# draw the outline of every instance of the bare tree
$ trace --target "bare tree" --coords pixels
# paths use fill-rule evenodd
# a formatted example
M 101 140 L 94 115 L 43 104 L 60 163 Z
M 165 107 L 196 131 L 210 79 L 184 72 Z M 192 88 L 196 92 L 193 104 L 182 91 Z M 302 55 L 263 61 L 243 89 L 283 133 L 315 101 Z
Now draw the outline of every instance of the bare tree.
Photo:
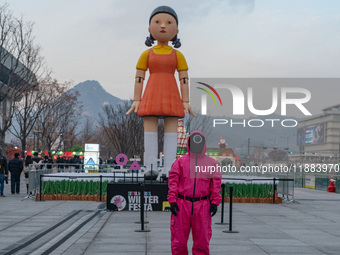
M 64 151 L 70 151 L 73 146 L 76 142 L 76 140 L 78 133 L 76 132 L 80 117 L 81 109 L 78 105 L 77 96 L 74 94 L 65 93 L 67 94 L 67 96 L 63 95 L 61 99 L 65 102 L 65 106 L 71 108 L 71 112 L 70 109 L 62 109 L 58 112 L 63 116 L 59 119 L 60 126 L 59 126 L 62 133 L 61 139 L 64 146 Z
M 93 143 L 100 144 L 100 155 L 105 159 L 107 159 L 114 156 L 113 151 L 110 140 L 108 139 L 106 134 L 104 130 L 96 125 L 98 125 L 98 120 L 94 121 L 94 119 L 88 116 L 87 116 L 82 126 L 82 129 L 77 137 L 79 138 L 73 142 L 76 142 L 74 143 L 81 144 L 83 148 L 85 147 L 85 143 Z
M 48 76 L 39 82 L 39 86 L 34 89 L 25 91 L 22 98 L 16 105 L 14 112 L 14 118 L 16 122 L 16 125 L 13 125 L 10 131 L 16 138 L 20 140 L 21 145 L 22 155 L 23 156 L 26 149 L 27 139 L 34 129 L 34 127 L 39 116 L 45 107 L 47 107 L 46 103 L 53 101 L 54 97 L 55 97 L 54 93 L 49 93 L 50 87 L 52 80 L 50 76 Z
M 76 126 L 79 120 L 81 108 L 78 106 L 77 95 L 67 92 L 68 88 L 68 84 L 61 84 L 55 80 L 51 80 L 47 87 L 44 95 L 41 99 L 43 102 L 44 106 L 38 117 L 35 127 L 37 127 L 35 131 L 38 137 L 41 137 L 42 144 L 41 149 L 51 151 L 53 146 L 63 150 L 66 149 L 66 143 L 69 143 L 73 138 L 74 140 Z
M 96 133 L 94 130 L 94 122 L 92 118 L 88 116 L 87 116 L 85 120 L 84 126 L 83 126 L 80 137 L 81 141 L 82 144 L 89 143 L 94 143 L 96 140 Z
M 36 75 L 40 71 L 43 64 L 43 59 L 40 55 L 40 47 L 34 43 L 33 28 L 33 24 L 20 19 L 16 19 L 8 9 L 7 4 L 0 6 L 0 62 L 0 97 L 1 109 L 0 113 L 1 117 L 0 134 L 0 146 L 4 146 L 6 133 L 12 125 L 12 118 L 14 114 L 16 104 L 24 95 L 28 91 L 34 89 L 37 85 L 37 79 Z
M 78 124 L 78 121 L 71 120 L 69 120 L 65 123 L 67 124 L 65 129 L 64 130 L 63 136 L 64 140 L 63 141 L 65 144 L 65 149 L 66 151 L 70 151 L 74 145 L 77 145 L 77 132 L 76 132 Z M 76 118 L 77 120 L 79 119 L 78 116 Z
M 130 101 L 126 101 L 116 106 L 111 106 L 111 105 L 103 107 L 104 113 L 100 115 L 99 122 L 99 126 L 104 132 L 110 142 L 110 146 L 112 147 L 112 153 L 116 154 L 119 153 L 124 153 L 129 156 L 137 155 L 142 156 L 144 151 L 144 142 L 143 119 L 139 117 L 135 114 L 126 115 L 125 113 L 130 109 L 132 102 Z
M 206 138 L 206 140 L 210 140 L 208 139 L 211 138 L 213 131 L 212 119 L 210 115 L 205 115 L 197 114 L 197 117 L 193 117 L 191 114 L 188 118 L 185 119 L 185 127 L 187 131 L 189 133 L 195 130 L 198 130 L 202 132 Z
M 104 130 L 102 129 L 96 129 L 98 130 L 91 139 L 95 139 L 95 143 L 101 144 L 100 145 L 100 155 L 103 160 L 107 160 L 111 157 L 117 156 L 113 154 L 111 143 L 107 138 L 107 137 Z

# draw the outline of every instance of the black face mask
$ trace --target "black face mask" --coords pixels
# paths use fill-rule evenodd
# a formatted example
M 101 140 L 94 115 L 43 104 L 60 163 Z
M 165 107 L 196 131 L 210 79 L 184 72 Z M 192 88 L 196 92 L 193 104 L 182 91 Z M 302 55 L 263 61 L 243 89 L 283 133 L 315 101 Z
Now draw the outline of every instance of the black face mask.
M 200 154 L 202 153 L 204 147 L 205 141 L 205 137 L 200 134 L 196 133 L 192 135 L 191 135 L 189 139 L 189 148 L 191 153 Z

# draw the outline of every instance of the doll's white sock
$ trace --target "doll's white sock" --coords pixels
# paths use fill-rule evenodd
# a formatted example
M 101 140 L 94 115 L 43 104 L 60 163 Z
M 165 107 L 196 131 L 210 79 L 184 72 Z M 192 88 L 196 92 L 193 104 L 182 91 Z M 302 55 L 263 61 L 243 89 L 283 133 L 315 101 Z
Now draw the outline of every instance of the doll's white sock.
M 164 134 L 164 169 L 169 170 L 170 170 L 171 167 L 176 158 L 177 150 L 177 132 L 175 133 L 168 132 Z
M 146 167 L 146 169 L 147 171 L 151 170 L 151 164 L 154 171 L 157 171 L 157 167 L 158 149 L 158 132 L 144 132 L 144 164 Z

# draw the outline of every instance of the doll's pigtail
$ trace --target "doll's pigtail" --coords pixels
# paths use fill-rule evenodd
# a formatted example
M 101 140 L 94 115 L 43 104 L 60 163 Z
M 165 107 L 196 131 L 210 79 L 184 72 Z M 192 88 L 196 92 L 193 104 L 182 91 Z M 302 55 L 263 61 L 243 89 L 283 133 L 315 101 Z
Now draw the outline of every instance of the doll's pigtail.
M 171 41 L 172 41 L 172 45 L 174 45 L 174 48 L 178 48 L 181 47 L 181 43 L 179 38 L 177 38 L 177 34 Z
M 154 41 L 155 40 L 151 34 L 150 33 L 150 37 L 147 37 L 145 43 L 146 46 L 151 47 L 153 45 Z

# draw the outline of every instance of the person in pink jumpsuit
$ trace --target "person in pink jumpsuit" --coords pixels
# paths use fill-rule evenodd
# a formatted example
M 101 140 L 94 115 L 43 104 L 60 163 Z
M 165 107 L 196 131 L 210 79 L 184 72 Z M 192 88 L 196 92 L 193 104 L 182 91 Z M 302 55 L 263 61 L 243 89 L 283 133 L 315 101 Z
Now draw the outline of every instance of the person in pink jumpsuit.
M 172 166 L 169 175 L 168 183 L 169 187 L 168 200 L 171 206 L 171 221 L 170 225 L 171 233 L 171 246 L 172 254 L 179 254 L 183 255 L 188 253 L 187 241 L 190 233 L 190 229 L 192 229 L 193 244 L 192 251 L 193 255 L 209 254 L 209 243 L 212 235 L 211 222 L 212 217 L 217 211 L 217 207 L 221 201 L 221 196 L 220 192 L 221 186 L 221 173 L 204 173 L 195 171 L 195 166 L 216 166 L 217 162 L 213 159 L 205 155 L 206 149 L 206 144 L 204 136 L 200 131 L 193 131 L 188 138 L 188 153 L 175 161 Z M 201 148 L 194 147 L 195 140 L 201 143 Z

